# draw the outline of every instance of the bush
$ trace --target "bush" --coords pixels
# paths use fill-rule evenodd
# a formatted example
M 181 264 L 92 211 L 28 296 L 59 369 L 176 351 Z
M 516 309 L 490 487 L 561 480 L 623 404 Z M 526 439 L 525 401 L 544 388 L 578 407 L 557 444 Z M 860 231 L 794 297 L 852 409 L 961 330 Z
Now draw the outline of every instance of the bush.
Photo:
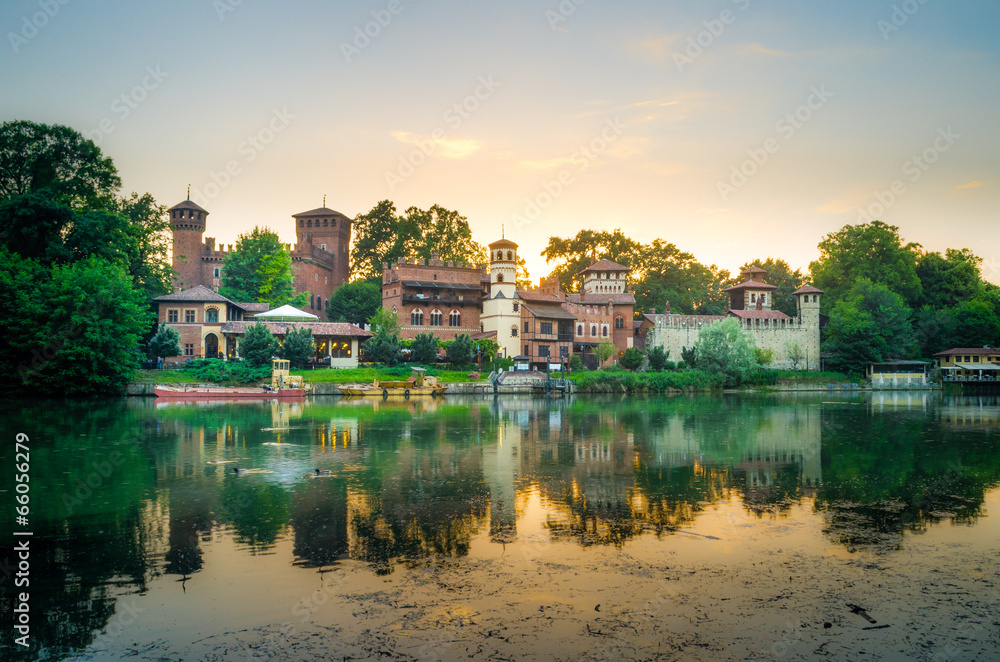
M 620 365 L 627 370 L 631 371 L 635 371 L 642 367 L 645 361 L 645 357 L 642 351 L 634 347 L 626 349 L 619 361 Z
M 311 358 L 315 357 L 315 345 L 312 334 L 312 330 L 308 328 L 297 328 L 294 326 L 286 333 L 284 341 L 278 351 L 279 357 L 289 360 L 292 367 L 301 368 L 305 366 Z
M 266 366 L 270 369 L 271 362 L 278 348 L 278 343 L 269 329 L 264 323 L 258 322 L 248 328 L 243 338 L 239 341 L 238 350 L 240 357 L 254 366 Z
M 364 353 L 366 358 L 370 361 L 381 363 L 387 366 L 394 366 L 402 361 L 402 348 L 399 337 L 382 328 L 377 331 L 374 337 L 367 340 L 364 345 Z
M 665 370 L 668 363 L 669 351 L 665 350 L 663 346 L 657 346 L 650 349 L 647 354 L 647 357 L 649 361 L 649 370 L 657 372 Z
M 576 378 L 577 389 L 581 391 L 601 393 L 664 393 L 674 391 L 702 391 L 723 388 L 723 378 L 721 374 L 692 370 L 691 371 L 668 373 L 632 373 L 621 371 L 614 371 L 587 372 Z
M 571 372 L 576 373 L 580 372 L 584 372 L 586 369 L 583 363 L 581 356 L 577 354 L 573 354 L 570 358 L 569 365 Z M 512 358 L 511 360 L 512 364 L 513 362 Z
M 198 380 L 206 382 L 238 384 L 244 384 L 257 383 L 268 380 L 271 374 L 271 366 L 255 366 L 247 361 L 225 361 L 217 359 L 198 359 L 184 365 L 184 370 L 193 374 Z
M 410 345 L 411 353 L 411 360 L 416 363 L 432 363 L 438 361 L 438 340 L 431 332 L 417 335 Z
M 695 346 L 687 347 L 682 348 L 681 352 L 683 364 L 687 367 L 694 369 L 696 366 Z
M 474 355 L 473 344 L 468 334 L 457 334 L 454 340 L 446 345 L 446 353 L 449 361 L 458 369 L 463 369 L 456 366 L 466 366 L 472 364 Z

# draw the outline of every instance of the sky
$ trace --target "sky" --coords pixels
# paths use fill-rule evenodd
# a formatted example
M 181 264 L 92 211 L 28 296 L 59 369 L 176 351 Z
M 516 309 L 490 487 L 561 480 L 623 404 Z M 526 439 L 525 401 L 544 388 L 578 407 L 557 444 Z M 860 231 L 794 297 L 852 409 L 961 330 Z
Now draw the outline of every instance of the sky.
M 175 0 L 157 3 L 110 0 L 5 0 L 0 7 L 0 121 L 19 119 L 72 126 L 94 140 L 115 161 L 126 191 L 148 192 L 167 207 L 191 197 L 210 212 L 206 234 L 227 245 L 256 225 L 266 225 L 293 243 L 292 214 L 326 205 L 352 218 L 389 199 L 401 210 L 438 204 L 466 215 L 478 243 L 512 238 L 535 281 L 553 268 L 540 255 L 550 236 L 570 237 L 582 229 L 621 231 L 640 242 L 661 238 L 730 272 L 752 259 L 780 258 L 803 270 L 817 257 L 819 240 L 844 226 L 878 219 L 899 227 L 902 237 L 927 249 L 970 248 L 984 259 L 984 277 L 1000 284 L 1000 5 L 994 1 L 882 0 L 793 1 L 789 0 L 636 1 L 562 0 L 508 2 L 395 0 L 348 2 L 237 0 Z

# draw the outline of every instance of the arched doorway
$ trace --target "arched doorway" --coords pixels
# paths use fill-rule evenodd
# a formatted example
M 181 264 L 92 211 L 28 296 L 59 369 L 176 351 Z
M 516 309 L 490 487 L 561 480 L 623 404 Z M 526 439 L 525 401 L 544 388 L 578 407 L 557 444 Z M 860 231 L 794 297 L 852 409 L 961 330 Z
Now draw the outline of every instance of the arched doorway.
M 217 335 L 210 333 L 205 336 L 204 342 L 205 350 L 205 358 L 217 358 L 219 351 L 219 341 Z

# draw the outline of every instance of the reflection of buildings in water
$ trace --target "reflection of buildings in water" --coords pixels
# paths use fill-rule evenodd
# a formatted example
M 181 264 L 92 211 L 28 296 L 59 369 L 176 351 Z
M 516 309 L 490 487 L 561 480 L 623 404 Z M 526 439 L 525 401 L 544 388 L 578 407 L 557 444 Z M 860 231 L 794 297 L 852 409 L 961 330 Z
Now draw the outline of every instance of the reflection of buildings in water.
M 522 429 L 509 420 L 502 419 L 497 422 L 495 443 L 487 443 L 482 452 L 482 472 L 490 493 L 490 539 L 494 542 L 513 542 L 516 538 L 517 498 L 515 486 L 520 474 L 520 446 L 522 438 Z
M 866 404 L 869 411 L 878 413 L 895 410 L 929 410 L 933 401 L 938 396 L 936 392 L 924 390 L 916 391 L 873 391 L 866 394 Z
M 357 418 L 332 418 L 328 420 L 312 420 L 311 431 L 313 441 L 321 451 L 335 451 L 339 448 L 357 450 L 359 438 L 359 426 Z
M 950 396 L 942 398 L 941 404 L 938 408 L 938 418 L 941 423 L 951 427 L 975 429 L 980 429 L 988 432 L 1000 426 L 1000 399 L 996 396 L 973 396 Z

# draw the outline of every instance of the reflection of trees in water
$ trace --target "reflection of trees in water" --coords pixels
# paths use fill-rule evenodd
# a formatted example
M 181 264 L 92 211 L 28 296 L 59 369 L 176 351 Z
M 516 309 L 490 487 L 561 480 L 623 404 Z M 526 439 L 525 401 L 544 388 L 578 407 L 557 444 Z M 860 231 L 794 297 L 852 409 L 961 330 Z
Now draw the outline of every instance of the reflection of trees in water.
M 273 546 L 289 520 L 290 504 L 290 496 L 282 486 L 270 483 L 255 475 L 240 477 L 230 474 L 225 477 L 220 494 L 220 521 L 232 527 L 235 539 L 238 543 L 248 545 L 253 552 L 265 551 Z
M 297 490 L 293 498 L 291 514 L 291 523 L 294 533 L 294 553 L 305 567 L 321 567 L 332 563 L 346 554 L 348 547 L 347 520 L 347 480 L 338 478 L 321 478 L 311 480 Z

